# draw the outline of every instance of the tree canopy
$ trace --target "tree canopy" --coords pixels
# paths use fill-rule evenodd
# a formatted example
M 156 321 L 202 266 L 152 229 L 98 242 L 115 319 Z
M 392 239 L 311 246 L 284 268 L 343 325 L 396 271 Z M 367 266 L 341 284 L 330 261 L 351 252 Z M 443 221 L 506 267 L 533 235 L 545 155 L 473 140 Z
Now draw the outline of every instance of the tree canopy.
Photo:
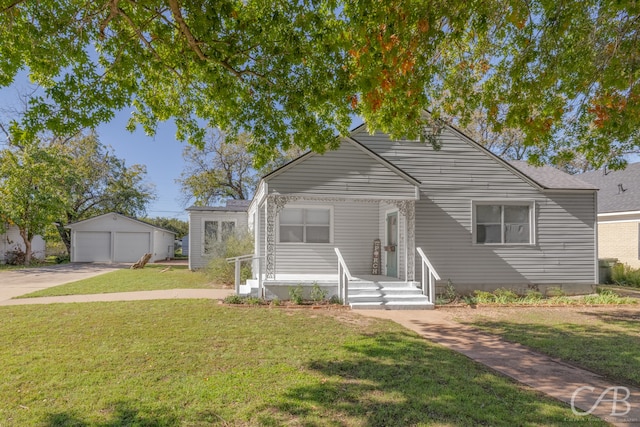
M 623 154 L 640 149 L 640 49 L 640 2 L 607 0 L 448 0 L 301 0 L 220 0 L 214 1 L 138 0 L 9 0 L 0 5 L 0 87 L 10 85 L 20 70 L 27 70 L 33 82 L 43 87 L 42 95 L 31 100 L 28 113 L 14 128 L 26 136 L 46 129 L 63 135 L 110 120 L 118 109 L 133 108 L 130 126 L 140 125 L 151 135 L 159 121 L 174 119 L 178 138 L 202 146 L 207 128 L 218 127 L 230 135 L 246 132 L 253 134 L 252 150 L 263 164 L 291 145 L 321 151 L 334 146 L 336 134 L 347 134 L 353 115 L 360 115 L 370 127 L 399 136 L 422 136 L 427 140 L 435 136 L 442 119 L 465 125 L 474 111 L 482 111 L 492 132 L 513 129 L 521 132 L 532 161 L 565 161 L 578 152 L 594 165 L 605 163 L 615 166 Z

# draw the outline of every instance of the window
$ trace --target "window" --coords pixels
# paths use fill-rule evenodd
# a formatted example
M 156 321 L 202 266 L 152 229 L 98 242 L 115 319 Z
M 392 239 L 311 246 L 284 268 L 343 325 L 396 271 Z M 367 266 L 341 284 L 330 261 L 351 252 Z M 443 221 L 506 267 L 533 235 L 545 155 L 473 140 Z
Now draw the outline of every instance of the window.
M 475 243 L 480 244 L 533 244 L 532 219 L 533 203 L 523 203 L 521 204 L 474 204 L 474 214 L 475 222 L 474 226 L 475 238 Z
M 203 253 L 208 254 L 213 254 L 215 251 L 215 245 L 220 242 L 224 241 L 230 237 L 235 232 L 235 221 L 219 221 L 204 220 Z
M 331 210 L 328 208 L 304 208 L 290 207 L 282 210 L 279 215 L 279 241 L 283 243 L 331 243 Z

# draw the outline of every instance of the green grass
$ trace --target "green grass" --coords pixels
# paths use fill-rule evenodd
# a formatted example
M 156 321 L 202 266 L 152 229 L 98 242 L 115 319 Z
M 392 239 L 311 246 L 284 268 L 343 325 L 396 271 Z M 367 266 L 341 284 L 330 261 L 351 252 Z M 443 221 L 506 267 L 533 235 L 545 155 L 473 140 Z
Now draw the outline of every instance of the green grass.
M 8 307 L 0 307 L 3 326 L 0 331 L 3 380 L 0 384 L 0 426 L 42 425 L 47 426 L 195 426 L 230 425 L 391 426 L 559 425 L 586 419 L 574 416 L 567 405 L 545 397 L 494 373 L 467 358 L 427 341 L 391 322 L 365 318 L 343 310 L 328 311 L 225 307 L 206 300 L 179 300 Z M 596 425 L 606 425 L 598 420 L 587 418 Z
M 134 270 L 126 269 L 118 270 L 90 278 L 46 289 L 18 297 L 20 298 L 88 294 L 173 289 L 212 288 L 219 287 L 209 280 L 204 273 L 189 271 L 186 266 L 171 266 L 170 271 L 160 272 L 168 267 L 164 265 L 148 265 L 143 269 Z
M 632 385 L 640 386 L 640 335 L 638 335 L 638 324 L 640 313 L 637 308 L 621 307 L 614 310 L 549 310 L 533 308 L 519 310 L 516 315 L 512 312 L 505 312 L 497 318 L 486 318 L 478 317 L 471 321 L 465 322 L 491 333 L 500 335 L 508 341 L 517 342 L 544 353 L 601 374 L 613 380 Z

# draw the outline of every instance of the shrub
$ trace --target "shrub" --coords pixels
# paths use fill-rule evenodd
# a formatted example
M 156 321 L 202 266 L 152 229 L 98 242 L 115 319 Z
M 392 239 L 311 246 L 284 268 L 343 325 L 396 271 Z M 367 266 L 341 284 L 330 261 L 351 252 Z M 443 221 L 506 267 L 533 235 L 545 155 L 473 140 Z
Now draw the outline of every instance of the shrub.
M 317 282 L 314 282 L 313 286 L 310 293 L 311 299 L 315 302 L 319 302 L 324 301 L 327 295 L 327 291 L 323 289 L 319 286 Z
M 231 304 L 243 304 L 244 302 L 244 298 L 238 295 L 230 295 L 226 297 L 225 297 L 223 301 L 224 303 Z
M 330 305 L 331 304 L 334 304 L 343 305 L 343 302 L 340 297 L 336 295 L 332 295 L 329 300 Z
M 612 268 L 611 274 L 611 278 L 614 283 L 618 285 L 625 286 L 640 287 L 640 269 L 635 269 L 627 264 L 616 263 Z
M 515 292 L 509 289 L 503 288 L 497 288 L 493 293 L 495 302 L 502 304 L 512 303 L 517 301 L 519 297 Z
M 303 289 L 301 285 L 298 285 L 298 286 L 290 288 L 289 291 L 289 300 L 295 304 L 299 305 L 303 303 Z
M 523 301 L 527 303 L 538 302 L 542 300 L 543 298 L 543 294 L 539 291 L 532 289 L 527 290 L 527 291 Z
M 263 302 L 263 300 L 257 297 L 248 297 L 244 299 L 244 303 L 248 305 L 261 305 Z
M 475 292 L 474 290 L 474 296 L 477 303 L 491 303 L 495 302 L 495 296 L 491 292 L 483 291 L 476 290 Z
M 208 264 L 206 270 L 208 276 L 216 282 L 232 286 L 235 282 L 235 267 L 234 263 L 230 263 L 225 259 L 229 258 L 253 253 L 253 236 L 248 232 L 240 232 L 231 236 L 223 242 L 219 242 L 214 245 L 210 249 L 214 257 Z M 241 272 L 240 276 L 242 282 L 252 277 L 251 261 L 244 261 L 241 265 Z

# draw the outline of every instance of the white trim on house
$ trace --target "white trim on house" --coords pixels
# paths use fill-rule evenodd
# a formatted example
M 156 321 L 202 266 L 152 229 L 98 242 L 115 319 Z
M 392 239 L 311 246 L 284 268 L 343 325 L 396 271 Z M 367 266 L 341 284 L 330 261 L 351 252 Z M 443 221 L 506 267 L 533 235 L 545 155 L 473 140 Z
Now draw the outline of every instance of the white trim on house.
M 472 240 L 472 244 L 476 246 L 535 246 L 537 241 L 536 236 L 536 202 L 532 199 L 475 199 L 471 201 L 471 218 Z M 502 210 L 501 227 L 502 242 L 498 243 L 481 243 L 477 242 L 477 206 L 529 206 L 529 243 L 512 243 L 504 242 L 504 210 Z

